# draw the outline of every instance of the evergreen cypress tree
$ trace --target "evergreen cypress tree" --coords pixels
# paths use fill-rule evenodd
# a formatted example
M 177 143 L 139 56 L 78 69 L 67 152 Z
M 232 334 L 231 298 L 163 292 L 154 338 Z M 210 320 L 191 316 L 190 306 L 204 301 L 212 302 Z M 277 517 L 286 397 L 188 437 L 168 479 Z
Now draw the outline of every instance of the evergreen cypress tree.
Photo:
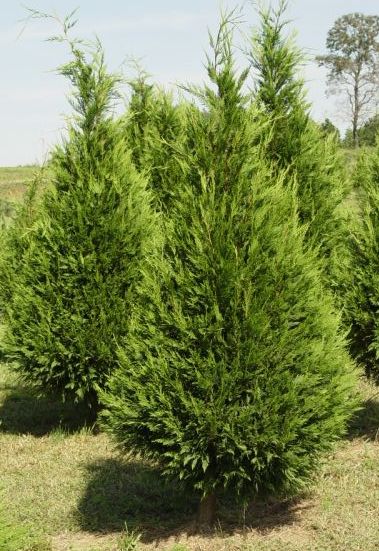
M 259 13 L 260 19 L 260 27 L 253 33 L 251 56 L 252 65 L 255 72 L 255 93 L 256 99 L 264 115 L 270 117 L 268 154 L 283 168 L 290 167 L 301 151 L 301 138 L 307 127 L 309 119 L 305 92 L 303 82 L 298 74 L 299 67 L 303 60 L 302 52 L 297 48 L 292 35 L 286 36 L 285 32 L 288 22 L 283 17 L 287 7 L 287 1 L 281 0 L 277 10 L 271 7 L 267 10 L 261 9 Z
M 193 145 L 180 158 L 189 165 L 167 217 L 165 255 L 154 259 L 145 270 L 137 288 L 130 333 L 120 354 L 120 368 L 111 378 L 108 392 L 103 393 L 105 425 L 124 451 L 158 461 L 168 476 L 178 477 L 200 494 L 199 521 L 209 523 L 214 519 L 217 494 L 227 489 L 241 494 L 292 493 L 305 486 L 318 462 L 319 457 L 344 430 L 346 420 L 355 408 L 352 388 L 355 383 L 354 368 L 347 354 L 330 298 L 320 284 L 319 262 L 311 250 L 304 251 L 302 230 L 298 225 L 295 194 L 283 181 L 283 176 L 272 170 L 261 155 L 259 146 L 252 147 L 260 128 L 251 124 L 254 117 L 242 92 L 247 73 L 236 74 L 233 61 L 231 20 L 226 18 L 213 42 L 214 56 L 208 60 L 209 86 L 196 94 L 204 101 L 205 113 L 194 108 L 187 120 L 188 143 Z
M 142 260 L 155 246 L 157 220 L 150 208 L 150 199 L 143 180 L 136 172 L 127 149 L 121 125 L 112 120 L 111 112 L 117 93 L 118 77 L 107 72 L 100 43 L 87 52 L 76 42 L 69 42 L 73 59 L 59 70 L 73 85 L 71 101 L 75 114 L 68 126 L 67 137 L 53 154 L 49 171 L 52 181 L 42 200 L 38 215 L 30 226 L 20 237 L 20 245 L 15 253 L 22 251 L 21 257 L 11 269 L 9 299 L 5 314 L 7 329 L 5 346 L 8 357 L 16 361 L 17 368 L 26 381 L 44 391 L 53 391 L 96 406 L 98 390 L 105 386 L 108 376 L 115 369 L 117 342 L 127 331 L 133 283 L 138 280 Z
M 287 5 L 286 0 L 281 0 L 278 10 L 271 9 L 260 11 L 261 25 L 253 38 L 252 55 L 252 64 L 256 72 L 256 100 L 260 106 L 262 118 L 271 120 L 266 132 L 267 146 L 266 155 L 275 162 L 279 169 L 287 170 L 289 182 L 296 182 L 300 220 L 307 226 L 307 240 L 321 249 L 321 255 L 325 260 L 325 268 L 328 273 L 327 283 L 335 288 L 339 284 L 333 280 L 333 262 L 342 262 L 338 255 L 342 255 L 347 237 L 347 230 L 341 205 L 351 191 L 351 185 L 344 169 L 344 160 L 335 135 L 325 136 L 318 126 L 311 120 L 303 82 L 298 74 L 303 58 L 301 51 L 296 46 L 292 36 L 287 37 L 285 32 L 288 22 L 283 18 Z
M 378 311 L 379 297 L 379 140 L 376 147 L 373 151 L 363 150 L 357 163 L 354 178 L 357 193 L 355 198 L 358 203 L 358 215 L 352 228 L 350 240 L 348 244 L 351 251 L 354 263 L 354 270 L 346 280 L 342 290 L 346 296 L 346 311 L 345 316 L 350 324 L 351 349 L 354 356 L 365 365 L 368 374 L 379 380 L 379 315 Z

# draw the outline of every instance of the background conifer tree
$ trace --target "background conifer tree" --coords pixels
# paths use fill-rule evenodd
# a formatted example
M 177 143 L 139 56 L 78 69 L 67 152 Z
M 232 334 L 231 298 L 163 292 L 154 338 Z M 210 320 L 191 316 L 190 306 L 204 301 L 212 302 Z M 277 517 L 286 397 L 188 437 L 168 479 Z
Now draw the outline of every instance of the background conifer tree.
M 288 22 L 284 17 L 288 2 L 281 0 L 277 10 L 271 7 L 267 10 L 263 9 L 259 11 L 260 23 L 259 27 L 253 31 L 251 56 L 252 66 L 255 72 L 255 94 L 256 100 L 265 115 L 270 117 L 268 154 L 283 168 L 291 166 L 300 153 L 302 135 L 307 129 L 309 118 L 305 92 L 302 80 L 299 75 L 299 68 L 303 60 L 302 52 L 297 48 L 293 35 L 287 36 L 286 31 Z
M 44 391 L 53 391 L 96 406 L 98 390 L 105 386 L 109 374 L 115 369 L 117 341 L 127 332 L 127 323 L 133 283 L 138 280 L 141 262 L 154 246 L 157 226 L 144 181 L 136 172 L 128 152 L 121 125 L 112 119 L 111 113 L 117 94 L 118 77 L 107 72 L 100 43 L 86 52 L 79 43 L 70 40 L 65 35 L 72 52 L 72 60 L 61 68 L 60 73 L 70 80 L 73 90 L 70 101 L 75 113 L 69 124 L 63 144 L 54 151 L 49 169 L 51 183 L 43 198 L 38 215 L 20 237 L 22 242 L 14 254 L 22 250 L 21 258 L 10 274 L 9 300 L 5 314 L 7 329 L 5 347 L 8 357 L 14 360 L 20 373 L 28 382 Z
M 186 119 L 186 107 L 183 101 L 175 102 L 172 94 L 149 83 L 147 75 L 141 70 L 139 76 L 130 82 L 132 93 L 130 101 L 122 122 L 124 126 L 125 136 L 132 153 L 132 158 L 138 170 L 144 174 L 148 181 L 150 187 L 154 192 L 155 197 L 163 209 L 168 208 L 176 187 L 181 176 L 182 168 L 177 159 L 175 152 L 178 148 L 182 148 L 186 137 L 185 129 Z
M 257 76 L 255 96 L 264 119 L 269 118 L 270 123 L 266 126 L 267 156 L 281 169 L 286 170 L 289 176 L 288 182 L 295 182 L 298 199 L 299 218 L 306 225 L 306 236 L 311 245 L 319 248 L 324 261 L 328 285 L 338 290 L 339 283 L 335 281 L 334 264 L 348 261 L 344 252 L 344 243 L 347 237 L 347 229 L 343 205 L 351 190 L 351 185 L 344 169 L 344 159 L 339 149 L 337 137 L 333 135 L 325 136 L 321 129 L 311 120 L 303 81 L 299 75 L 300 68 L 303 61 L 303 55 L 296 45 L 293 36 L 285 34 L 288 22 L 284 18 L 287 2 L 282 0 L 277 9 L 260 10 L 260 27 L 253 37 L 251 59 Z
M 154 108 L 154 85 L 149 83 L 149 75 L 137 66 L 138 72 L 138 76 L 129 82 L 131 93 L 125 116 L 125 135 L 129 147 L 132 153 L 132 158 L 137 170 L 141 172 L 144 170 L 148 137 L 148 128 L 151 123 L 151 113 Z
M 354 356 L 365 365 L 368 374 L 379 380 L 379 313 L 378 309 L 379 299 L 379 141 L 374 151 L 363 150 L 357 163 L 354 178 L 357 191 L 358 215 L 353 219 L 356 223 L 352 225 L 350 240 L 345 244 L 351 249 L 354 266 L 354 270 L 346 280 L 342 290 L 346 296 L 346 317 L 350 325 L 351 348 Z
M 233 63 L 232 40 L 233 20 L 231 16 L 222 21 L 218 35 L 212 42 L 214 56 L 208 59 L 209 87 L 194 90 L 204 104 L 204 111 L 194 108 L 187 122 L 190 147 L 180 158 L 188 167 L 166 219 L 169 227 L 164 257 L 154 259 L 139 282 L 129 335 L 120 354 L 120 368 L 112 377 L 108 392 L 101 395 L 105 405 L 104 422 L 123 450 L 158 461 L 167 475 L 181 479 L 201 496 L 199 521 L 209 523 L 214 520 L 217 495 L 227 488 L 240 494 L 291 493 L 305 486 L 318 462 L 319 457 L 344 430 L 345 422 L 356 406 L 352 396 L 355 376 L 329 295 L 322 289 L 317 258 L 311 250 L 303 251 L 303 229 L 299 228 L 295 196 L 291 187 L 283 184 L 284 176 L 271 169 L 256 143 L 260 125 L 252 125 L 254 117 L 242 92 L 247 73 L 237 73 Z

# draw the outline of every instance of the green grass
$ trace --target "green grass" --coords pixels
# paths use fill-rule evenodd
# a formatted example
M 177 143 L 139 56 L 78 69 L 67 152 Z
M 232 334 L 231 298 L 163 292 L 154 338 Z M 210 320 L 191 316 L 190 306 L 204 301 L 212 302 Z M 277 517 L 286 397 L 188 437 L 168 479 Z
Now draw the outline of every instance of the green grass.
M 20 524 L 15 524 L 9 521 L 8 516 L 4 510 L 0 508 L 0 549 L 3 551 L 51 551 L 51 542 L 44 536 L 35 532 L 33 528 Z
M 221 505 L 218 525 L 211 533 L 197 534 L 195 528 L 196 497 L 188 494 L 175 483 L 165 483 L 156 467 L 141 461 L 138 457 L 126 459 L 120 456 L 104 434 L 96 433 L 83 420 L 84 412 L 72 404 L 61 405 L 52 399 L 39 398 L 17 381 L 8 367 L 0 365 L 0 465 L 3 507 L 13 525 L 40 534 L 51 541 L 53 551 L 120 551 L 158 549 L 170 551 L 218 550 L 265 551 L 319 551 L 378 550 L 379 484 L 379 389 L 366 382 L 362 383 L 364 399 L 363 409 L 352 424 L 349 436 L 323 464 L 312 491 L 298 500 L 287 502 L 251 503 L 245 512 L 226 499 Z

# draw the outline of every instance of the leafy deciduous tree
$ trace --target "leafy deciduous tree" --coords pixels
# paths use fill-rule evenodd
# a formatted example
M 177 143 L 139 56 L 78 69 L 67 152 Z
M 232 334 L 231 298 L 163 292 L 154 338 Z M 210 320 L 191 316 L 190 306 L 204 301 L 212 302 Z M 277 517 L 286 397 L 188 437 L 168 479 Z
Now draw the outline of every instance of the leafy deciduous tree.
M 351 13 L 338 18 L 328 33 L 326 44 L 328 50 L 328 54 L 317 57 L 319 64 L 326 67 L 329 71 L 328 76 L 329 89 L 332 94 L 344 93 L 347 98 L 351 118 L 353 139 L 354 145 L 358 146 L 359 137 L 358 132 L 359 127 L 371 108 L 377 104 L 378 100 L 379 72 L 379 15 L 367 15 L 360 13 Z

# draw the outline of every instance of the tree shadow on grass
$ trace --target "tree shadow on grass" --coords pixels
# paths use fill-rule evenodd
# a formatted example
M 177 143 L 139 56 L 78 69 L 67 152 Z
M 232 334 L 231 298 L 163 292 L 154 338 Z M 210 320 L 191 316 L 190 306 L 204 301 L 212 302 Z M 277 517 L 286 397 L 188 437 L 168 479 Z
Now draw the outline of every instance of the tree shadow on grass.
M 169 530 L 184 522 L 195 513 L 197 504 L 197 497 L 187 495 L 184 489 L 178 484 L 165 481 L 158 470 L 142 462 L 125 462 L 121 458 L 101 460 L 87 465 L 88 477 L 87 487 L 78 507 L 77 516 L 82 529 L 94 532 L 110 532 L 124 529 L 126 523 L 129 529 L 137 528 L 149 532 L 155 528 L 165 529 Z
M 21 434 L 31 434 L 35 436 L 43 436 L 58 429 L 67 432 L 74 432 L 86 426 L 92 426 L 94 422 L 93 413 L 83 406 L 68 402 L 64 403 L 53 397 L 42 397 L 24 384 L 19 382 L 12 376 L 0 382 L 0 433 Z
M 189 493 L 177 482 L 166 481 L 161 475 L 159 469 L 142 462 L 125 462 L 121 458 L 101 460 L 88 465 L 88 484 L 76 511 L 77 520 L 83 530 L 94 532 L 110 532 L 119 531 L 127 527 L 142 533 L 142 542 L 147 543 L 163 541 L 173 536 L 197 534 L 196 517 L 199 496 Z M 248 507 L 244 515 L 242 510 L 231 497 L 227 496 L 220 501 L 216 530 L 218 534 L 229 535 L 243 531 L 244 527 L 253 528 L 261 532 L 267 532 L 280 525 L 291 524 L 296 520 L 299 510 L 307 506 L 305 502 L 297 501 L 281 502 L 277 501 L 255 502 Z M 214 535 L 215 528 L 204 533 L 210 536 Z
M 379 388 L 377 395 L 365 400 L 362 404 L 361 409 L 353 416 L 348 433 L 348 438 L 352 439 L 360 437 L 373 441 L 379 441 Z

